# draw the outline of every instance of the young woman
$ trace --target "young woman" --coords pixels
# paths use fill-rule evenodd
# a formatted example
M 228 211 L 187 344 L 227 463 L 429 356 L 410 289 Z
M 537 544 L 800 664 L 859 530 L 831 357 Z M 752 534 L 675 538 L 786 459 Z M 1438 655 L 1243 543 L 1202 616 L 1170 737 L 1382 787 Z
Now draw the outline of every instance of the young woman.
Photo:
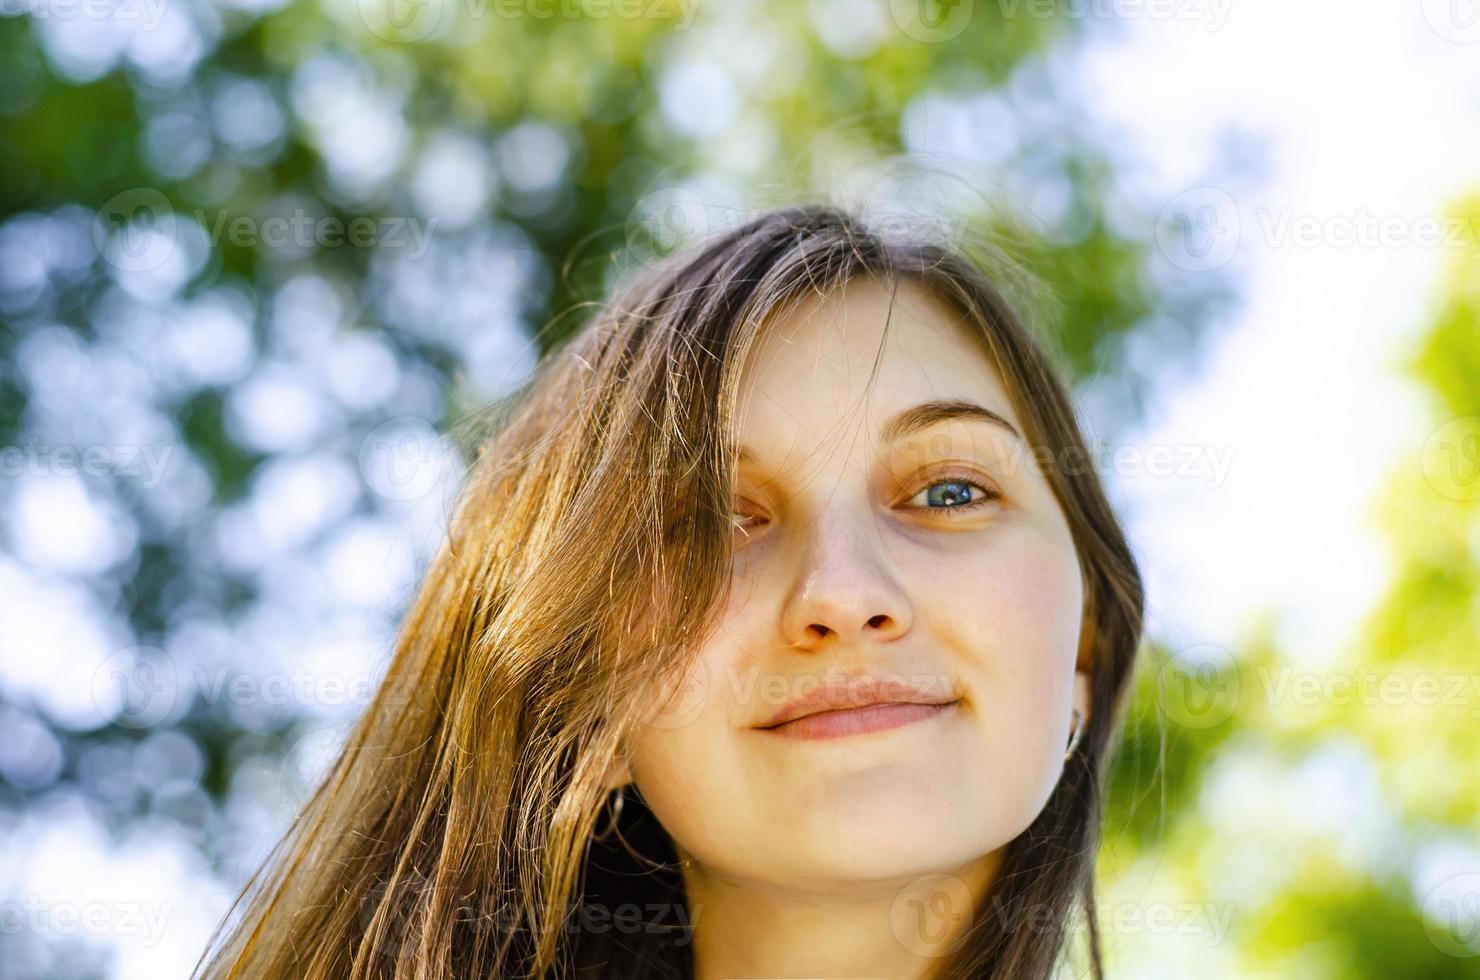
M 1092 466 L 1062 381 L 987 273 L 946 244 L 887 236 L 833 207 L 794 207 L 765 213 L 627 282 L 501 411 L 468 479 L 449 535 L 408 615 L 384 683 L 321 787 L 245 893 L 240 918 L 197 972 L 208 978 L 773 977 L 1048 977 L 1065 955 L 1076 909 L 1090 907 L 1102 778 L 1140 635 L 1143 599 L 1138 571 Z M 1091 968 L 1101 974 L 1093 915 L 1085 917 Z

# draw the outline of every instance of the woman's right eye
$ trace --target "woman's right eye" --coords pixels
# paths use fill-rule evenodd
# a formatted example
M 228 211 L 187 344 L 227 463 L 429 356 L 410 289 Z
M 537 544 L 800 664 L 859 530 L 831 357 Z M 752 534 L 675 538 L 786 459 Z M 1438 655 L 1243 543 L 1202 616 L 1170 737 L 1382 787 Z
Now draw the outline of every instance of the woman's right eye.
M 737 510 L 732 513 L 731 522 L 735 530 L 748 535 L 764 523 L 764 518 L 749 512 Z

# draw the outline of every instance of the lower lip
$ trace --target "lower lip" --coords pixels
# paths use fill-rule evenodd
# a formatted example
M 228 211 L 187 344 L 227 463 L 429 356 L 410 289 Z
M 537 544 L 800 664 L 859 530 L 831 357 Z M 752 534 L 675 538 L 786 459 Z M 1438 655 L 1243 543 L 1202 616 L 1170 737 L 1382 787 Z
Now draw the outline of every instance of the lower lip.
M 811 714 L 762 731 L 797 739 L 829 739 L 895 728 L 949 713 L 955 709 L 959 700 L 943 704 L 885 703 L 856 708 L 842 709 Z

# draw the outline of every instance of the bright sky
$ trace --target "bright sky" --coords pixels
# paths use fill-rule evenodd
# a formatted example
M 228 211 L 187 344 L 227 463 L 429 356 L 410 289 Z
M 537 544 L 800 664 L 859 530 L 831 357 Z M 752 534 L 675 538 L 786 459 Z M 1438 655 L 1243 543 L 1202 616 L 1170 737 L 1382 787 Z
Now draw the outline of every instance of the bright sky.
M 1219 219 L 1237 218 L 1220 240 L 1237 246 L 1225 269 L 1241 280 L 1242 306 L 1215 333 L 1199 374 L 1166 378 L 1137 443 L 1232 447 L 1232 461 L 1223 484 L 1145 479 L 1122 481 L 1118 491 L 1136 504 L 1133 535 L 1149 576 L 1152 628 L 1176 647 L 1209 642 L 1236 650 L 1256 612 L 1278 611 L 1286 654 L 1318 661 L 1337 653 L 1387 580 L 1386 555 L 1368 514 L 1392 467 L 1413 464 L 1431 427 L 1423 394 L 1401 376 L 1397 361 L 1432 320 L 1445 268 L 1457 251 L 1423 238 L 1458 194 L 1480 187 L 1480 5 L 1410 0 L 1235 0 L 1228 6 L 1204 0 L 1200 19 L 1131 18 L 1087 55 L 1086 97 L 1102 118 L 1126 130 L 1168 202 L 1218 171 L 1219 135 L 1231 126 L 1267 138 L 1270 171 L 1253 192 L 1231 187 Z M 1344 243 L 1394 218 L 1396 247 Z M 1283 230 L 1304 223 L 1315 228 L 1315 245 Z

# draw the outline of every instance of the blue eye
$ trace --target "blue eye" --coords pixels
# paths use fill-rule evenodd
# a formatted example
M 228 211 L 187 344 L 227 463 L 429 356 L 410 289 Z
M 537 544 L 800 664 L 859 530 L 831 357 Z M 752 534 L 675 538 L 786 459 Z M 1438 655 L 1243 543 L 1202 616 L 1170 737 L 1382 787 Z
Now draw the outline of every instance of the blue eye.
M 915 496 L 923 494 L 928 502 L 923 509 L 946 512 L 950 516 L 956 516 L 963 512 L 972 512 L 1000 500 L 1001 496 L 997 491 L 965 476 L 948 476 L 934 481 Z

